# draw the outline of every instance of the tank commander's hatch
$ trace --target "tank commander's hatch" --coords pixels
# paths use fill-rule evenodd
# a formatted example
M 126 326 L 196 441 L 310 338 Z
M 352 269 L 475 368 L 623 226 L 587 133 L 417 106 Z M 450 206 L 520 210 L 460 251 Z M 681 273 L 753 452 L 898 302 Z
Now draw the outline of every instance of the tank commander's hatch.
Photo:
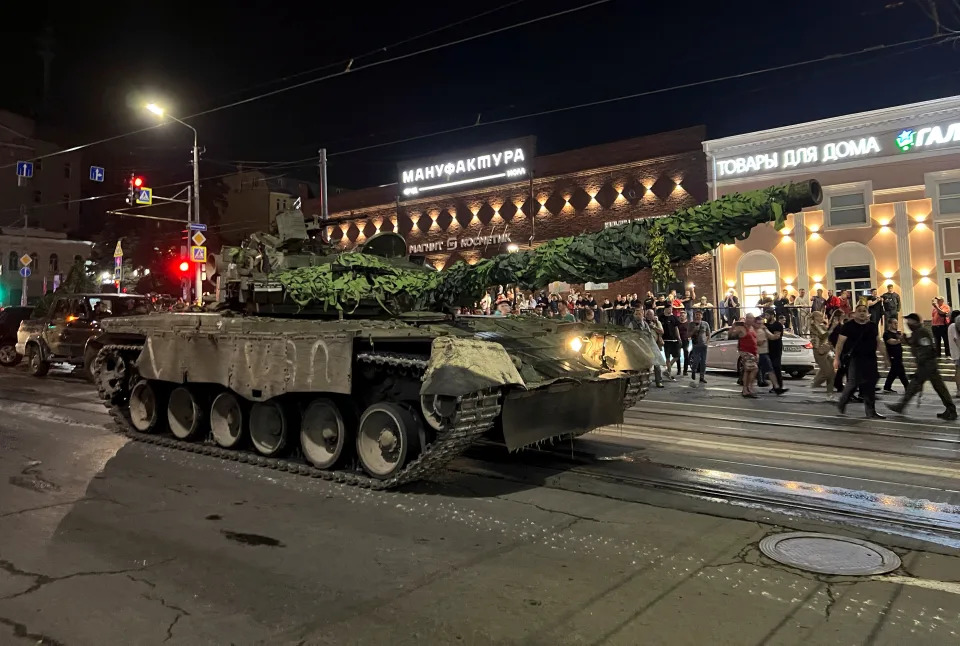
M 402 235 L 394 232 L 382 232 L 371 237 L 360 247 L 359 251 L 365 254 L 379 256 L 385 258 L 403 258 L 407 256 L 406 247 L 406 242 Z

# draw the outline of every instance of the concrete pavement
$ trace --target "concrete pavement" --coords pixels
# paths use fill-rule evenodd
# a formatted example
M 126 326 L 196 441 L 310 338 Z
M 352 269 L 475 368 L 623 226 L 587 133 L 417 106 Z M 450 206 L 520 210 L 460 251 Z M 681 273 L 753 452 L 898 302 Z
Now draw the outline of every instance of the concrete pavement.
M 759 539 L 784 529 L 773 515 L 761 522 L 721 517 L 725 502 L 660 497 L 650 505 L 637 493 L 619 496 L 614 485 L 601 496 L 452 470 L 439 480 L 397 492 L 377 493 L 127 441 L 103 428 L 108 419 L 87 386 L 69 378 L 34 380 L 12 371 L 0 373 L 0 643 L 111 644 L 949 644 L 960 640 L 960 559 L 952 554 L 896 547 L 905 567 L 889 576 L 856 579 L 815 575 L 780 566 L 757 552 Z M 787 520 L 792 527 L 807 528 L 799 519 Z

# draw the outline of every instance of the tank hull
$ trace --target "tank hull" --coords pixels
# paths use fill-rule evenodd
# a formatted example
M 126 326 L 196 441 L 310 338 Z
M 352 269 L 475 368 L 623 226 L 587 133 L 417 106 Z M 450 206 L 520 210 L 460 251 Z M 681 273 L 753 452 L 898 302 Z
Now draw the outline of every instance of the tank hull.
M 383 488 L 426 477 L 439 470 L 482 436 L 498 436 L 511 451 L 556 438 L 573 437 L 623 420 L 623 409 L 642 397 L 656 354 L 651 338 L 641 332 L 515 317 L 470 317 L 446 321 L 355 320 L 321 321 L 198 313 L 170 313 L 105 322 L 104 349 L 95 366 L 100 394 L 123 431 L 140 440 L 167 436 L 177 447 L 214 445 L 214 434 L 207 433 L 211 402 L 224 393 L 236 398 L 238 410 L 256 409 L 260 418 L 274 410 L 279 429 L 289 417 L 291 432 L 275 434 L 289 450 L 266 458 L 298 462 L 315 453 L 302 432 L 298 442 L 295 429 L 316 426 L 310 404 L 318 399 L 331 402 L 348 445 L 355 447 L 355 459 L 318 469 L 322 477 L 355 479 L 357 484 Z M 147 389 L 155 401 L 198 411 L 187 426 L 205 429 L 191 437 L 174 418 L 165 426 L 162 413 L 143 416 L 142 392 Z M 255 449 L 265 454 L 257 438 L 263 436 L 254 415 L 246 428 Z M 370 420 L 388 420 L 385 432 Z

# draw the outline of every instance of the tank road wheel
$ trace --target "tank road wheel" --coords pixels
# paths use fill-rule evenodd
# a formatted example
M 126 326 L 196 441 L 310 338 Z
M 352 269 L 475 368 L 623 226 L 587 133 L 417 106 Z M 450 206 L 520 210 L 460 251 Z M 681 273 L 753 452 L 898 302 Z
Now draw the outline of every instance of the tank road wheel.
M 250 412 L 250 437 L 255 449 L 261 454 L 268 457 L 278 456 L 287 446 L 289 441 L 296 431 L 297 421 L 297 412 L 291 407 L 276 399 L 254 403 Z
M 206 421 L 205 411 L 195 391 L 185 386 L 179 386 L 170 393 L 167 409 L 167 418 L 171 432 L 179 439 L 186 440 L 195 438 L 204 428 Z
M 20 362 L 22 358 L 16 351 L 15 345 L 12 343 L 0 344 L 0 365 L 8 367 L 16 366 Z
M 158 431 L 158 424 L 162 423 L 162 412 L 165 402 L 159 391 L 158 384 L 145 380 L 140 380 L 131 388 L 129 399 L 129 414 L 132 425 L 140 432 L 149 433 Z
M 304 456 L 314 466 L 321 469 L 329 469 L 342 462 L 349 452 L 350 438 L 352 431 L 334 402 L 326 398 L 316 398 L 308 404 L 304 412 L 301 424 L 300 439 Z
M 357 448 L 359 457 L 364 470 L 372 476 L 379 479 L 387 479 L 397 474 L 405 464 L 416 457 L 419 452 L 419 423 L 409 410 L 395 403 L 389 402 L 381 402 L 369 406 L 361 417 L 357 435 Z
M 247 407 L 240 397 L 229 391 L 224 391 L 217 395 L 211 404 L 210 423 L 213 439 L 220 446 L 224 448 L 233 448 L 242 442 L 247 432 L 248 421 Z
M 421 395 L 421 411 L 424 418 L 430 427 L 437 431 L 442 430 L 443 426 L 448 423 L 456 412 L 457 408 L 457 398 L 455 397 L 436 395 Z

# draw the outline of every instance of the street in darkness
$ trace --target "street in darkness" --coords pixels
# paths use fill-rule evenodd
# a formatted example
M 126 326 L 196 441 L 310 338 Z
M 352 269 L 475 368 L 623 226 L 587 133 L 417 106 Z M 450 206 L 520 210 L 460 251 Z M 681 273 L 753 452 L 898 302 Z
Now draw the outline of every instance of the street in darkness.
M 731 512 L 726 503 L 622 484 L 601 494 L 572 492 L 593 488 L 573 469 L 538 486 L 513 476 L 525 459 L 486 460 L 487 450 L 457 462 L 442 478 L 396 492 L 375 492 L 128 441 L 107 428 L 109 419 L 87 385 L 68 375 L 51 375 L 45 383 L 8 370 L 0 376 L 0 519 L 0 629 L 4 643 L 61 644 L 732 644 L 944 644 L 956 641 L 959 629 L 960 560 L 945 546 L 746 507 Z M 904 566 L 887 576 L 828 577 L 781 566 L 758 552 L 760 539 L 790 529 L 811 529 L 863 537 L 893 546 Z M 529 474 L 544 468 L 545 457 L 532 454 Z M 612 436 L 595 434 L 578 443 L 590 447 Z

